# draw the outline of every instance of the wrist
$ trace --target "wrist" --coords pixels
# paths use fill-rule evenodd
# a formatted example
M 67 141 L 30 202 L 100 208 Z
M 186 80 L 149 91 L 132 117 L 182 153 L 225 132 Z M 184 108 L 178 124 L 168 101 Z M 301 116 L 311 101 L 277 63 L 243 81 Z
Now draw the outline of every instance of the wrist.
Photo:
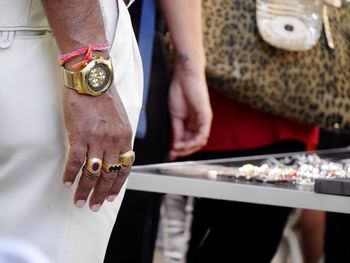
M 175 66 L 182 71 L 189 72 L 203 72 L 205 71 L 206 61 L 204 53 L 196 52 L 177 52 L 176 55 Z
M 205 74 L 205 63 L 201 61 L 202 62 L 197 62 L 192 60 L 189 58 L 190 59 L 183 61 L 185 60 L 180 61 L 179 58 L 175 66 L 175 71 L 181 74 L 186 75 L 193 75 L 197 76 L 201 75 L 204 76 Z

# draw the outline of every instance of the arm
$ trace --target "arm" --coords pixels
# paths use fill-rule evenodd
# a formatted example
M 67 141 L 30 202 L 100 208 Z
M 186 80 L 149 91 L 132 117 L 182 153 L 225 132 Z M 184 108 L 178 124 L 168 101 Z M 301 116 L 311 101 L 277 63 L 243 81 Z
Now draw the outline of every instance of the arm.
M 164 14 L 170 30 L 173 43 L 175 47 L 177 56 L 175 61 L 174 70 L 169 97 L 169 105 L 172 123 L 173 135 L 173 144 L 168 157 L 173 160 L 179 157 L 188 155 L 200 149 L 206 144 L 210 130 L 212 118 L 212 114 L 205 77 L 205 56 L 202 37 L 201 14 L 201 0 L 160 0 Z
M 119 174 L 117 181 L 116 179 L 117 173 L 103 173 L 95 175 L 90 173 L 86 168 L 85 161 L 91 158 L 98 158 L 107 163 L 116 163 L 120 154 L 131 149 L 132 131 L 127 115 L 117 91 L 113 85 L 99 97 L 78 94 L 74 90 L 63 87 L 63 105 L 66 128 L 68 133 L 70 148 L 63 178 L 65 186 L 69 187 L 76 179 L 78 173 L 83 165 L 83 171 L 76 190 L 74 200 L 78 207 L 82 207 L 87 200 L 89 193 L 94 190 L 89 203 L 92 211 L 98 211 L 106 198 L 109 202 L 115 198 L 129 173 L 130 168 L 122 169 Z M 89 44 L 102 43 L 106 40 L 105 30 L 98 0 L 81 0 L 77 1 L 63 0 L 42 0 L 45 10 L 59 47 L 62 53 L 71 52 Z M 82 59 L 81 57 L 66 64 L 66 68 L 72 70 L 71 66 Z M 95 55 L 107 57 L 109 52 L 95 52 Z

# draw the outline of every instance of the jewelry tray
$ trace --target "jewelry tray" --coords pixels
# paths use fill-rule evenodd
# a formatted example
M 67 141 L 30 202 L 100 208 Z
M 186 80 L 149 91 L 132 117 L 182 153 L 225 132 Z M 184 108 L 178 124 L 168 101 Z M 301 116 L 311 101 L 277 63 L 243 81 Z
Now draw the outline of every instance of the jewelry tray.
M 248 164 L 258 167 L 272 160 L 278 161 L 287 159 L 297 155 L 305 156 L 314 155 L 318 156 L 321 160 L 343 166 L 347 171 L 342 174 L 342 176 L 350 177 L 350 148 L 339 148 L 335 149 L 310 152 L 298 152 L 279 154 L 232 158 L 218 159 L 202 161 L 193 161 L 179 162 L 134 166 L 127 185 L 129 189 L 163 193 L 184 195 L 236 201 L 304 208 L 339 212 L 350 213 L 350 197 L 340 195 L 347 195 L 347 191 L 340 192 L 323 190 L 326 181 L 334 182 L 338 180 L 348 181 L 345 177 L 339 178 L 334 177 L 314 178 L 308 181 L 284 180 L 262 180 L 253 176 L 248 179 L 239 176 L 239 168 Z M 323 187 L 319 188 L 315 187 L 321 180 Z M 350 187 L 350 183 L 346 185 L 345 188 Z

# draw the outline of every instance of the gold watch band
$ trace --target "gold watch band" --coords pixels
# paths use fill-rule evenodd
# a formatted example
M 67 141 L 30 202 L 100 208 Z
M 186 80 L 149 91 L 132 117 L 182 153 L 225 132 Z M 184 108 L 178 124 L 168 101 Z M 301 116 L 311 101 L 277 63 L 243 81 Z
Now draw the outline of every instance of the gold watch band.
M 75 72 L 64 69 L 63 71 L 64 73 L 64 84 L 65 86 L 75 90 L 78 91 L 80 91 L 81 87 L 81 81 L 80 72 Z

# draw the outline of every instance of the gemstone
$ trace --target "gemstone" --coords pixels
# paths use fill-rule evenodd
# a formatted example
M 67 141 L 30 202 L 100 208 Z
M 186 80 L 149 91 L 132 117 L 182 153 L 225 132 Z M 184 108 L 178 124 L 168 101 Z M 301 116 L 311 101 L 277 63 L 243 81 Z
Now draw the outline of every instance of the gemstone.
M 109 171 L 110 172 L 115 172 L 121 169 L 121 166 L 119 165 L 112 165 L 114 166 L 110 166 Z
M 100 164 L 98 162 L 94 162 L 96 163 L 93 163 L 92 168 L 93 171 L 97 171 L 100 167 Z

